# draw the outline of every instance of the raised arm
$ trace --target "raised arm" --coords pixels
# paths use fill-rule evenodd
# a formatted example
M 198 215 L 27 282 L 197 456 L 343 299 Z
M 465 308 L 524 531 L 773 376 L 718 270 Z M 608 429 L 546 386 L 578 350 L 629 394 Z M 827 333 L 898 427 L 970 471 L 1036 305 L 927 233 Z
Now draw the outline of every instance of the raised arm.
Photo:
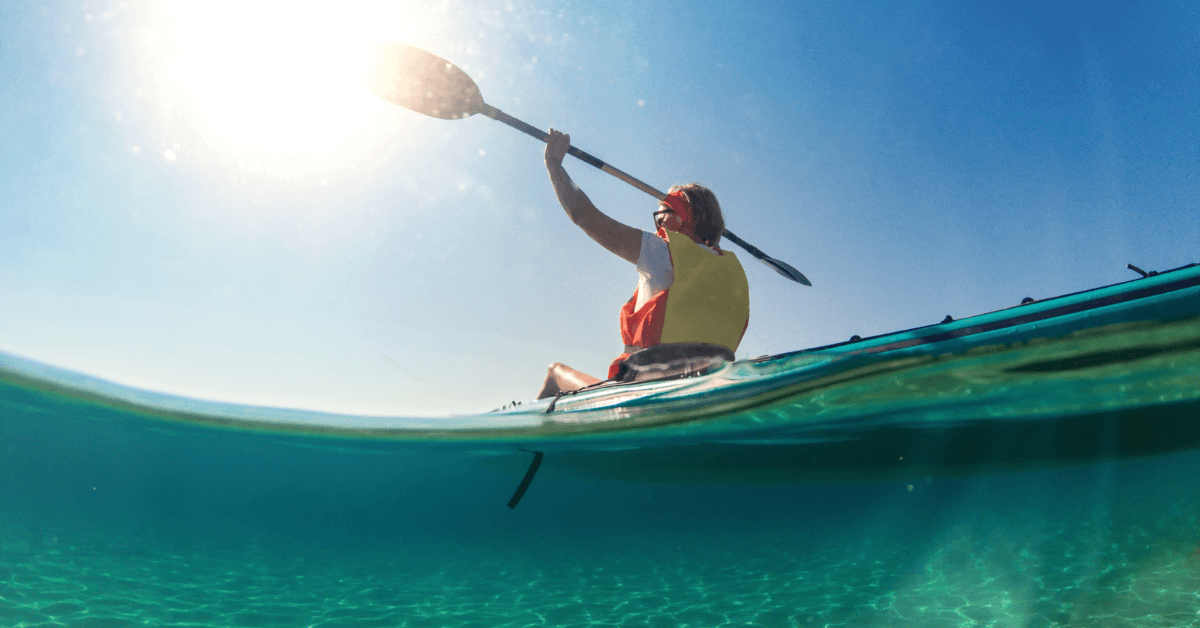
M 642 231 L 616 221 L 599 210 L 569 176 L 563 166 L 563 159 L 570 145 L 570 136 L 550 128 L 545 155 L 545 161 L 552 185 L 559 201 L 570 219 L 595 241 L 611 252 L 635 265 L 640 254 Z

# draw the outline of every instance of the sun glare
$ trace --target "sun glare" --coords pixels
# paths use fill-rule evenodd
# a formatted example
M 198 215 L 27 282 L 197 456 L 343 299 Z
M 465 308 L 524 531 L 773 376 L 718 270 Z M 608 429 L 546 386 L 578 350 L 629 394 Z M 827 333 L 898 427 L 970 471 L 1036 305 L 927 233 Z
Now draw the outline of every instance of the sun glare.
M 352 163 L 368 151 L 390 106 L 367 91 L 365 83 L 373 41 L 400 37 L 415 24 L 404 3 L 376 1 L 367 3 L 255 0 L 162 0 L 159 4 L 160 23 L 146 32 L 148 46 L 156 51 L 164 90 L 214 153 L 243 169 L 262 172 L 286 178 L 315 174 Z

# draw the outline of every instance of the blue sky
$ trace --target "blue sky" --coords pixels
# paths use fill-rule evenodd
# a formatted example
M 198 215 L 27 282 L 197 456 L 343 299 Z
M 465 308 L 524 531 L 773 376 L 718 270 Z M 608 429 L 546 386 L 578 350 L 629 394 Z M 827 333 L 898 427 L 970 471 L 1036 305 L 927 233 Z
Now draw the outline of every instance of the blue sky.
M 423 47 L 466 69 L 491 104 L 536 126 L 567 130 L 577 145 L 658 188 L 699 180 L 718 193 L 731 231 L 809 275 L 814 288 L 796 286 L 742 254 L 752 289 L 752 318 L 739 358 L 782 352 L 961 317 L 1135 277 L 1125 263 L 1161 270 L 1200 260 L 1200 9 L 1189 3 L 518 2 L 187 2 L 90 0 L 86 2 L 6 3 L 0 14 L 0 350 L 141 387 L 213 399 L 307 408 L 426 416 L 477 412 L 531 396 L 553 360 L 600 374 L 620 348 L 615 316 L 635 284 L 633 268 L 595 245 L 566 220 L 549 187 L 538 142 L 481 116 L 455 122 L 426 118 L 378 101 L 361 86 L 366 41 L 389 37 Z M 622 221 L 648 229 L 651 198 L 580 163 L 567 166 L 598 206 Z

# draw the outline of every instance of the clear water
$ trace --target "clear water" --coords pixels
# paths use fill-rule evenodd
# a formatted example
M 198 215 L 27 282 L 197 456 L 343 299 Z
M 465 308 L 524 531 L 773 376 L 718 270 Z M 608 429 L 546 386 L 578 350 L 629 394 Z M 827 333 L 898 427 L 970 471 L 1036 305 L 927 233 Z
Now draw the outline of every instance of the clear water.
M 532 411 L 456 419 L 449 424 L 478 430 L 434 435 L 428 421 L 374 418 L 356 422 L 406 428 L 386 433 L 216 426 L 180 409 L 187 402 L 143 395 L 137 401 L 176 409 L 157 412 L 46 384 L 70 378 L 9 358 L 0 374 L 0 626 L 1200 626 L 1200 321 L 1107 328 L 1060 340 L 975 349 L 960 356 L 818 367 L 839 375 L 816 383 L 797 380 L 788 396 L 758 401 L 721 419 L 689 420 L 690 405 L 643 429 L 599 410 L 564 413 L 561 423 L 535 423 Z M 518 509 L 504 507 L 530 459 L 518 447 L 534 444 L 547 452 L 542 470 Z M 723 373 L 747 386 L 804 365 Z M 281 412 L 260 417 L 311 425 L 350 418 Z M 238 415 L 238 408 L 194 403 L 190 410 Z M 506 436 L 504 420 L 525 432 Z

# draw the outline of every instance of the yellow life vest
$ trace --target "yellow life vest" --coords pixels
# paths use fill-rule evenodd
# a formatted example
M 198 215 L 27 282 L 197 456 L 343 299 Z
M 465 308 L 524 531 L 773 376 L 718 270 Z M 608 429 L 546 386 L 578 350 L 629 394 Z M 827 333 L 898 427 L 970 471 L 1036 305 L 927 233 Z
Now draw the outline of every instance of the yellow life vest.
M 683 234 L 667 231 L 661 233 L 668 242 L 674 276 L 673 284 L 666 290 L 654 296 L 635 312 L 637 293 L 621 310 L 621 328 L 623 341 L 629 347 L 647 347 L 665 343 L 698 342 L 721 345 L 736 351 L 748 323 L 749 309 L 749 292 L 747 279 L 740 263 L 732 252 L 724 251 L 715 256 Z

